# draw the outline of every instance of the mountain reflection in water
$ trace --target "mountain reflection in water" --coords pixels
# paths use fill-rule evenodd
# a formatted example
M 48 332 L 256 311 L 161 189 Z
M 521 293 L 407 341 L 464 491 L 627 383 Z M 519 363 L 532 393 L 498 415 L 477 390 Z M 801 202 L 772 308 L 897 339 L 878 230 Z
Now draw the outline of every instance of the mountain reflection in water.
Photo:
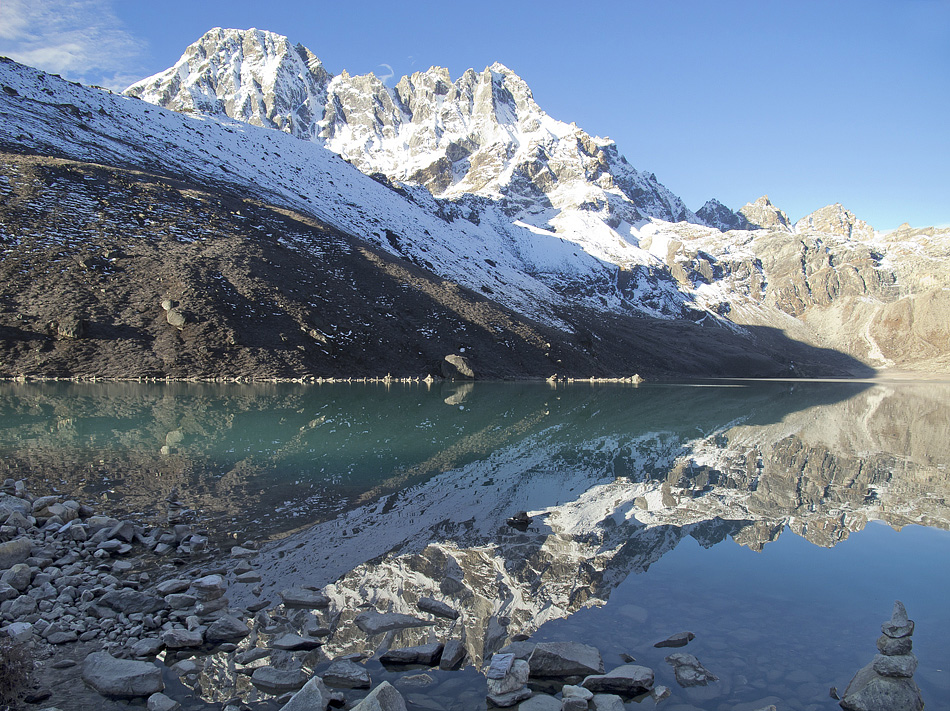
M 114 508 L 154 513 L 173 487 L 200 519 L 241 534 L 268 532 L 273 538 L 258 556 L 264 597 L 277 600 L 277 591 L 292 585 L 326 586 L 333 605 L 321 621 L 335 630 L 322 649 L 328 657 L 389 645 L 397 648 L 460 635 L 477 662 L 519 634 L 533 634 L 547 622 L 569 619 L 585 608 L 602 606 L 633 574 L 647 571 L 689 538 L 705 549 L 728 538 L 756 552 L 787 530 L 820 547 L 832 547 L 876 519 L 898 530 L 908 524 L 949 530 L 950 384 L 873 385 L 843 382 L 768 382 L 709 386 L 660 384 L 641 385 L 453 384 L 398 386 L 33 385 L 0 386 L 0 450 L 3 473 L 79 495 L 111 498 Z M 463 614 L 461 619 L 368 641 L 352 622 L 362 605 L 413 614 L 419 597 L 444 599 Z M 505 525 L 505 519 L 522 509 L 532 514 L 532 524 L 524 531 Z M 239 604 L 257 599 L 236 584 L 230 595 Z M 886 617 L 887 607 L 869 611 L 875 619 Z M 873 636 L 867 637 L 864 657 L 873 653 Z

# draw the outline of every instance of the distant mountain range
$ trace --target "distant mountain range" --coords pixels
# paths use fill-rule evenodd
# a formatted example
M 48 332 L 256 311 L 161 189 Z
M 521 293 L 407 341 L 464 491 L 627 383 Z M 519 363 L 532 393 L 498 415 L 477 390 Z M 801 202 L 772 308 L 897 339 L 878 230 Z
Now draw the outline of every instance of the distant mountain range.
M 269 31 L 213 29 L 188 48 L 176 66 L 133 85 L 122 96 L 70 83 L 7 60 L 0 67 L 0 147 L 10 155 L 0 191 L 32 197 L 3 204 L 4 277 L 37 281 L 37 255 L 53 248 L 27 229 L 29 200 L 62 201 L 55 190 L 82 191 L 47 177 L 43 196 L 23 182 L 24 160 L 40 173 L 64 169 L 39 159 L 73 161 L 66 174 L 95 173 L 111 184 L 114 201 L 135 202 L 133 182 L 174 179 L 177 195 L 203 191 L 224 213 L 192 212 L 183 230 L 198 230 L 201 222 L 233 223 L 238 201 L 249 200 L 335 234 L 349 245 L 338 257 L 356 279 L 355 254 L 371 249 L 373 274 L 401 274 L 383 296 L 331 283 L 321 260 L 312 235 L 286 239 L 269 227 L 242 241 L 240 225 L 230 224 L 228 246 L 205 274 L 180 267 L 201 264 L 216 233 L 206 225 L 202 243 L 174 238 L 174 224 L 155 225 L 124 210 L 105 216 L 94 206 L 72 211 L 40 211 L 45 236 L 68 234 L 85 243 L 61 242 L 71 265 L 115 230 L 159 260 L 143 273 L 133 259 L 109 280 L 133 279 L 126 303 L 92 291 L 70 304 L 63 284 L 41 280 L 45 303 L 23 300 L 21 290 L 3 294 L 1 372 L 70 375 L 103 375 L 193 377 L 421 374 L 442 370 L 445 354 L 468 358 L 477 377 L 546 377 L 550 375 L 866 375 L 876 368 L 946 372 L 950 367 L 950 272 L 950 230 L 902 228 L 882 235 L 839 204 L 827 206 L 794 223 L 765 196 L 735 211 L 712 199 L 694 212 L 649 173 L 633 168 L 613 143 L 546 115 L 521 77 L 500 64 L 453 79 L 438 66 L 386 86 L 374 76 L 331 75 L 311 51 Z M 269 328 L 262 314 L 242 315 L 208 284 L 227 286 L 252 303 L 265 291 L 285 288 L 290 303 L 276 306 L 286 324 Z M 278 252 L 264 258 L 278 267 L 232 274 L 252 246 Z M 192 316 L 170 340 L 161 301 L 175 301 Z M 88 324 L 85 341 L 60 334 L 56 315 Z M 150 279 L 165 253 L 170 271 L 160 286 Z M 134 302 L 136 317 L 119 315 Z

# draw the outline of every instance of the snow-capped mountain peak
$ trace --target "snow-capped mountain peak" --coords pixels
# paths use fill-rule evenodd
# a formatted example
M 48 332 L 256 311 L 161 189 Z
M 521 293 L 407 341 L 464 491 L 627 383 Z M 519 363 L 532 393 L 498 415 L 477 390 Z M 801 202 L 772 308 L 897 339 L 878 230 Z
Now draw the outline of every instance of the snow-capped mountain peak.
M 177 111 L 224 115 L 256 125 L 281 130 L 303 139 L 314 139 L 316 126 L 322 118 L 327 96 L 327 85 L 331 77 L 317 57 L 301 45 L 292 46 L 287 38 L 271 32 L 257 29 L 241 30 L 214 28 L 188 47 L 173 67 L 130 86 L 125 93 Z
M 637 171 L 621 156 L 615 144 L 548 116 L 537 104 L 527 83 L 511 69 L 497 61 L 479 73 L 471 68 L 453 81 L 447 69 L 438 66 L 403 78 L 391 89 L 373 75 L 329 74 L 312 52 L 276 34 L 255 30 L 214 29 L 190 46 L 176 66 L 130 87 L 126 93 L 175 110 L 220 114 L 323 143 L 368 174 L 381 173 L 395 181 L 422 184 L 435 196 L 453 198 L 474 194 L 504 201 L 507 214 L 561 234 L 570 220 L 554 220 L 566 210 L 596 211 L 610 224 L 636 225 L 650 219 L 702 222 L 651 174 Z

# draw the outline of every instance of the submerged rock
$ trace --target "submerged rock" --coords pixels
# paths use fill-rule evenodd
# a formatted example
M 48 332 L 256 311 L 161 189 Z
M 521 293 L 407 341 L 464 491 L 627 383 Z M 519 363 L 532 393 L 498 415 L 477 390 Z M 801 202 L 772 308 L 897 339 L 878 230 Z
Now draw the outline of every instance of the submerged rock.
M 666 657 L 665 661 L 673 666 L 676 679 L 679 684 L 684 687 L 705 686 L 711 681 L 717 681 L 718 677 L 713 674 L 702 665 L 694 655 L 683 653 L 677 653 Z
M 673 635 L 664 640 L 654 644 L 654 648 L 676 648 L 685 646 L 696 637 L 692 632 L 681 632 Z

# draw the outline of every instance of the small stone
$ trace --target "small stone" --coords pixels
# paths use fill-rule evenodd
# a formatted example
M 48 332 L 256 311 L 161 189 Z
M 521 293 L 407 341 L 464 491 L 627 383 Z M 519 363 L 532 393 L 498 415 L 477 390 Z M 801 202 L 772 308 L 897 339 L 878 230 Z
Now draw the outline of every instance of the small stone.
M 191 581 L 185 579 L 177 578 L 164 581 L 156 585 L 155 589 L 161 596 L 183 592 L 191 586 Z
M 873 670 L 873 661 L 857 672 L 849 684 L 840 702 L 840 706 L 848 711 L 921 711 L 924 706 L 920 691 L 913 679 L 905 677 L 888 677 L 879 675 Z
M 164 645 L 170 649 L 177 649 L 197 647 L 203 645 L 203 635 L 199 630 L 172 629 L 162 633 L 161 640 Z
M 503 678 L 499 679 L 491 678 L 487 678 L 487 685 L 489 694 L 489 698 L 503 696 L 517 691 L 526 685 L 528 679 L 530 674 L 530 668 L 525 660 L 513 660 L 510 668 Z
M 118 612 L 127 614 L 134 613 L 152 613 L 165 607 L 164 601 L 160 598 L 127 588 L 120 590 L 115 590 L 108 592 L 100 598 L 100 603 Z
M 157 638 L 150 637 L 141 639 L 134 643 L 130 649 L 130 653 L 135 657 L 147 657 L 154 656 L 162 649 L 163 645 L 162 641 Z
M 208 601 L 220 598 L 225 594 L 227 587 L 224 578 L 220 575 L 216 574 L 212 574 L 193 580 L 190 587 L 195 590 L 195 595 L 199 600 Z
M 148 711 L 178 711 L 181 707 L 180 703 L 160 692 L 158 692 L 148 697 L 147 704 Z
M 888 656 L 893 656 L 909 654 L 913 646 L 912 639 L 910 636 L 898 638 L 893 638 L 886 635 L 881 635 L 877 641 L 877 647 L 881 654 Z
M 625 711 L 626 708 L 621 697 L 615 694 L 595 694 L 590 703 L 590 707 L 595 711 Z M 667 689 L 667 687 L 657 687 L 657 689 Z M 660 697 L 655 699 L 657 701 L 666 697 Z
M 24 642 L 32 638 L 34 632 L 34 628 L 32 624 L 27 622 L 12 622 L 3 629 L 5 633 L 16 642 Z
M 30 585 L 33 576 L 32 569 L 24 563 L 16 563 L 4 572 L 0 577 L 0 581 L 9 585 L 19 592 L 25 591 Z
M 518 711 L 561 711 L 561 701 L 554 697 L 546 694 L 536 694 L 519 704 Z
M 561 693 L 563 698 L 579 698 L 585 701 L 590 701 L 594 695 L 591 691 L 581 686 L 573 685 L 567 685 L 567 684 L 562 687 Z
M 235 581 L 241 583 L 254 583 L 261 582 L 262 579 L 260 574 L 255 571 L 251 571 L 242 573 L 235 576 Z
M 23 562 L 27 560 L 30 556 L 32 548 L 32 543 L 30 539 L 26 537 L 21 537 L 12 540 L 0 543 L 0 569 L 6 569 Z
M 913 653 L 902 655 L 893 655 L 889 656 L 881 654 L 875 656 L 872 662 L 874 671 L 882 676 L 891 677 L 912 677 L 917 668 L 918 662 L 917 658 Z
M 165 596 L 164 601 L 171 609 L 178 610 L 188 609 L 196 605 L 197 601 L 195 596 L 183 593 L 173 593 Z
M 515 660 L 515 655 L 510 653 L 497 653 L 492 656 L 486 675 L 488 679 L 492 679 L 499 680 L 504 678 L 509 672 L 512 665 Z

